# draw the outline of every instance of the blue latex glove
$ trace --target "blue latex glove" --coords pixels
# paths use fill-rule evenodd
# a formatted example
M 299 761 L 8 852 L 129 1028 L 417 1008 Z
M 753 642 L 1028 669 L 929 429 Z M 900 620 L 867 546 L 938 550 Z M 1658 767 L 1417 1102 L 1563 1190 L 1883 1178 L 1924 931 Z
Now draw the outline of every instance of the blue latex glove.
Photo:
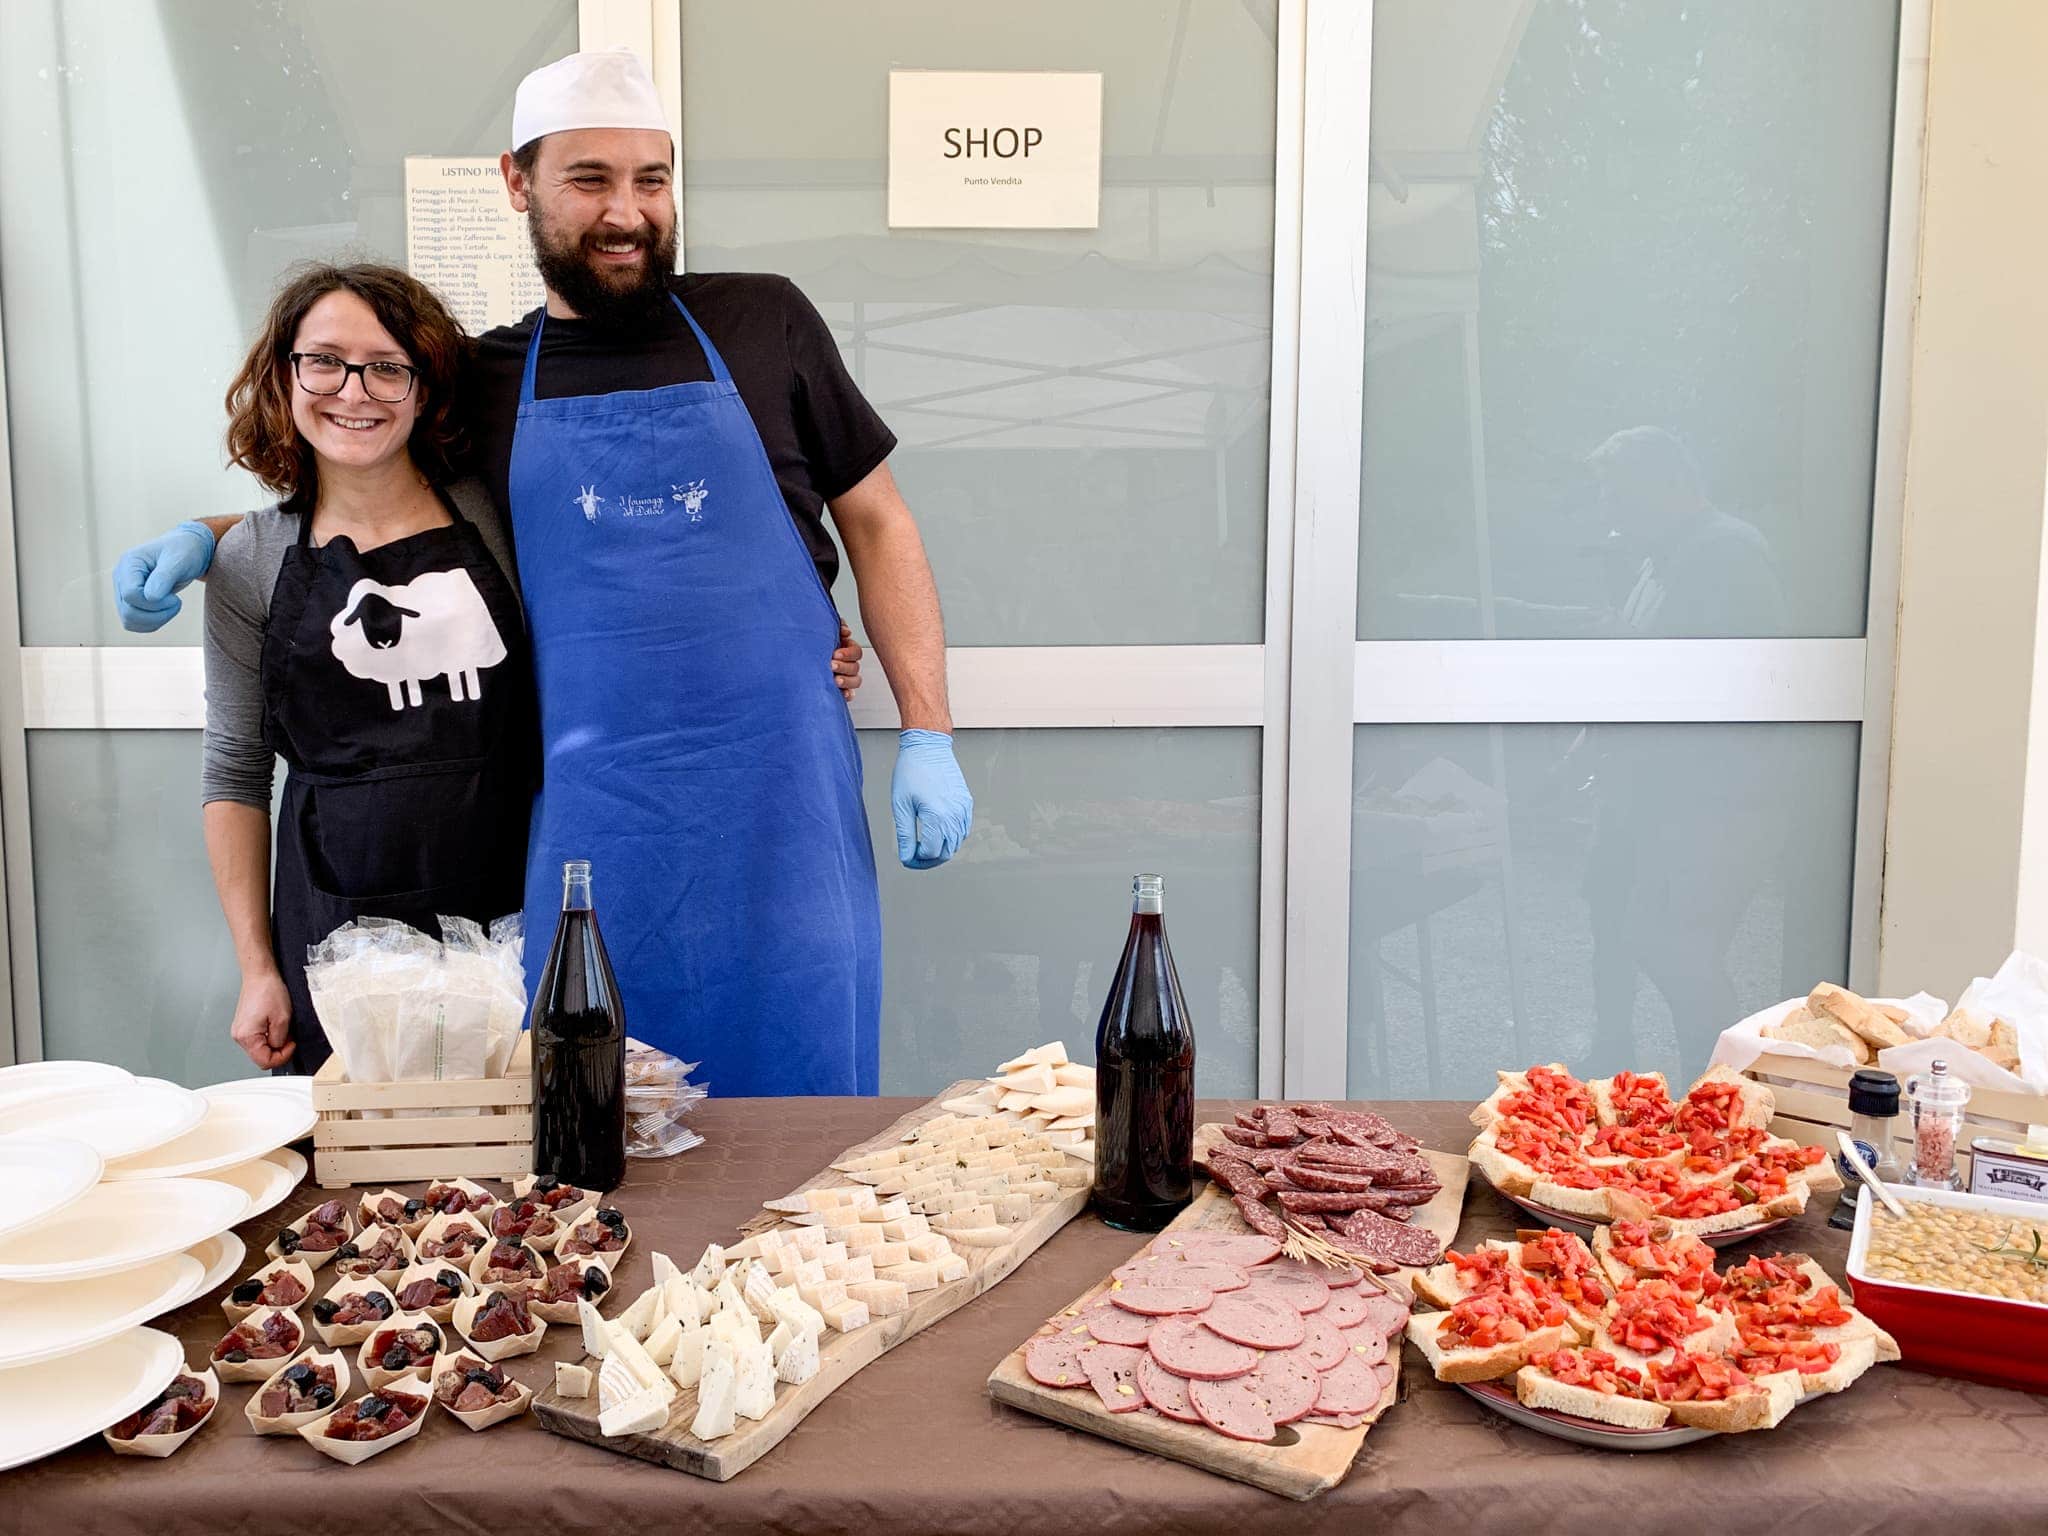
M 117 612 L 125 629 L 145 634 L 160 629 L 181 611 L 182 601 L 175 593 L 207 573 L 215 554 L 216 540 L 211 530 L 202 522 L 186 521 L 170 532 L 129 549 L 119 557 L 112 574 Z
M 932 869 L 948 861 L 957 851 L 972 827 L 973 798 L 954 756 L 950 734 L 914 729 L 900 732 L 899 753 L 892 779 L 891 798 L 900 862 L 912 870 Z

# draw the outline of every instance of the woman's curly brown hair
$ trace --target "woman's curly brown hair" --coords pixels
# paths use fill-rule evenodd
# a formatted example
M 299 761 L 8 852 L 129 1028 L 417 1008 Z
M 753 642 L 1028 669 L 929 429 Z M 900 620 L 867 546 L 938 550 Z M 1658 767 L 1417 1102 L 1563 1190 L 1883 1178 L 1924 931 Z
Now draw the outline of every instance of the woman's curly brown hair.
M 292 416 L 293 371 L 289 358 L 300 325 L 311 308 L 328 293 L 345 290 L 363 300 L 420 373 L 413 387 L 426 393 L 408 444 L 414 464 L 436 485 L 454 477 L 453 462 L 462 445 L 460 394 L 470 338 L 432 290 L 399 268 L 374 263 L 320 264 L 301 267 L 280 289 L 225 399 L 229 420 L 226 443 L 230 463 L 249 471 L 291 511 L 309 511 L 318 493 L 316 454 L 298 431 Z

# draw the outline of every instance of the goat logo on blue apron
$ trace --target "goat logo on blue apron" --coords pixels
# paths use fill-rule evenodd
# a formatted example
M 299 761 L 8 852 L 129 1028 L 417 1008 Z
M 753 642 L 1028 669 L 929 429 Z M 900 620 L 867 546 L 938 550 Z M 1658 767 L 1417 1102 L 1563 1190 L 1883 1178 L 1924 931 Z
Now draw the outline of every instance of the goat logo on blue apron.
M 527 979 L 532 990 L 556 923 L 564 859 L 592 860 L 596 904 L 633 1036 L 696 1062 L 717 1095 L 875 1093 L 878 1085 L 880 918 L 855 731 L 829 669 L 839 620 L 795 527 L 753 423 L 719 352 L 677 299 L 713 374 L 709 381 L 595 396 L 535 399 L 545 313 L 538 317 L 524 365 L 508 492 L 539 689 L 545 777 L 534 809 L 526 885 Z

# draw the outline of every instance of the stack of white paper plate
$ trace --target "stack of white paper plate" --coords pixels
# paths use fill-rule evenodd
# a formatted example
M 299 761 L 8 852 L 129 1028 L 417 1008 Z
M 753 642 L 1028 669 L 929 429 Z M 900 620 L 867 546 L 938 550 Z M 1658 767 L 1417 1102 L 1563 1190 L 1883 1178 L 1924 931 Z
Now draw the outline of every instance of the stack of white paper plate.
M 159 1179 L 102 1183 L 57 1214 L 0 1240 L 0 1279 L 41 1284 L 113 1274 L 186 1249 L 237 1224 L 248 1210 L 250 1195 L 232 1184 L 200 1179 Z
M 58 1213 L 85 1196 L 101 1178 L 102 1158 L 91 1146 L 79 1141 L 22 1134 L 0 1142 L 0 1185 L 9 1191 L 5 1205 L 0 1207 L 0 1237 L 30 1227 Z
M 109 1162 L 103 1176 L 109 1181 L 181 1177 L 233 1168 L 274 1151 L 309 1133 L 317 1118 L 309 1102 L 302 1105 L 290 1096 L 274 1093 L 245 1093 L 213 1097 L 199 1096 L 204 1117 L 182 1135 L 141 1152 Z
M 0 1103 L 0 1139 L 23 1133 L 85 1142 L 109 1162 L 143 1153 L 184 1135 L 198 1125 L 207 1112 L 208 1102 L 194 1092 L 160 1080 L 135 1079 L 124 1082 L 106 1082 Z
M 0 1371 L 0 1471 L 26 1464 L 97 1433 L 150 1402 L 183 1368 L 182 1348 L 173 1336 L 147 1328 L 135 1328 L 91 1347 L 36 1364 Z

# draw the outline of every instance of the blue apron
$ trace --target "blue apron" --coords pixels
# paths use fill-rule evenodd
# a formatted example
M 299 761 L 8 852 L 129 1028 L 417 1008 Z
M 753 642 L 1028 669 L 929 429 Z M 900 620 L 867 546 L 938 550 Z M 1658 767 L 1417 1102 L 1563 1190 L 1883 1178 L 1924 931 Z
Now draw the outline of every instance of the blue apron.
M 709 381 L 594 396 L 535 399 L 545 313 L 538 317 L 525 361 L 509 475 L 509 498 L 538 685 L 544 770 L 533 816 L 525 895 L 527 985 L 532 993 L 559 910 L 564 859 L 592 860 L 595 902 L 633 1036 L 695 1062 L 717 1095 L 874 1094 L 878 1088 L 881 923 L 856 736 L 829 667 L 839 619 L 793 522 L 755 427 L 722 356 L 677 299 L 713 374 Z

